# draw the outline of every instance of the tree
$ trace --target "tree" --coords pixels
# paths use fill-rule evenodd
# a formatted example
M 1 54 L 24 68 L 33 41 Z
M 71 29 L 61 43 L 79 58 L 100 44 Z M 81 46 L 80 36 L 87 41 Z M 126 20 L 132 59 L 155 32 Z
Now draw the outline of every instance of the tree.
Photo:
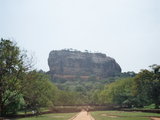
M 53 85 L 54 84 L 49 81 L 49 77 L 44 73 L 39 72 L 35 70 L 34 70 L 27 73 L 26 74 L 25 80 L 23 81 L 24 83 L 22 84 L 23 88 L 23 93 L 25 104 L 25 110 L 29 109 L 31 110 L 35 110 L 38 114 L 41 107 L 52 106 L 54 103 L 56 98 L 57 87 Z
M 105 86 L 104 90 L 102 90 L 100 94 L 101 100 L 102 103 L 106 104 L 110 103 L 108 104 L 113 104 L 120 105 L 122 107 L 132 107 L 133 103 L 133 99 L 132 90 L 133 79 L 131 78 L 125 78 L 123 79 L 122 79 L 112 83 Z
M 147 105 L 153 103 L 155 104 L 155 108 L 159 108 L 160 104 L 160 71 L 159 73 L 160 66 L 156 65 L 155 65 L 151 66 L 151 67 L 153 71 L 145 70 L 143 70 L 139 73 L 137 75 L 134 80 L 134 85 L 135 87 L 134 92 L 135 96 L 139 102 L 141 107 L 144 107 L 142 106 Z
M 149 92 L 151 92 L 151 86 L 153 73 L 147 70 L 142 70 L 142 71 L 138 73 L 134 79 L 134 88 L 133 93 L 137 100 L 136 99 L 137 103 L 137 107 L 143 107 L 145 105 L 151 104 L 151 99 L 149 95 Z
M 91 104 L 95 105 L 99 105 L 104 104 L 105 99 L 104 101 L 103 98 L 103 96 L 101 90 L 96 90 L 91 93 L 89 94 L 91 94 L 90 97 L 91 95 L 90 102 Z
M 151 92 L 148 92 L 151 94 L 149 94 L 152 99 L 152 100 L 155 104 L 155 108 L 158 109 L 159 109 L 160 105 L 160 65 L 157 65 L 155 64 L 150 67 L 152 68 L 154 75 L 153 73 L 151 88 Z
M 24 78 L 24 74 L 27 69 L 27 68 L 24 63 L 25 54 L 21 54 L 21 50 L 17 47 L 15 43 L 9 40 L 1 39 L 0 44 L 0 116 L 6 116 L 4 115 L 9 114 L 8 111 L 8 110 L 13 109 L 13 108 L 11 108 L 14 104 L 14 109 L 15 110 L 16 110 L 18 106 L 15 106 L 15 103 L 21 103 L 19 102 L 22 97 L 21 96 L 21 82 Z M 16 111 L 9 111 L 11 113 Z

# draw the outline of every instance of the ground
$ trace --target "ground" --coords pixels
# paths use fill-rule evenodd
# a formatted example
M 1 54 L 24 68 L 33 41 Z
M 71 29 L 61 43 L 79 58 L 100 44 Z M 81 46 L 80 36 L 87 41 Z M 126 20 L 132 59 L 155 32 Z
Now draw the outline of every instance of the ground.
M 160 120 L 160 118 L 151 117 L 153 118 L 150 119 L 155 120 Z
M 72 118 L 68 120 L 95 120 L 91 115 L 91 114 L 84 110 L 82 111 Z
M 119 120 L 160 120 L 160 114 L 156 113 L 137 112 L 118 111 L 93 111 L 88 113 L 87 111 L 83 110 L 81 112 L 77 113 L 57 113 L 45 114 L 35 117 L 37 116 L 22 118 L 16 120 L 116 120 L 114 119 Z

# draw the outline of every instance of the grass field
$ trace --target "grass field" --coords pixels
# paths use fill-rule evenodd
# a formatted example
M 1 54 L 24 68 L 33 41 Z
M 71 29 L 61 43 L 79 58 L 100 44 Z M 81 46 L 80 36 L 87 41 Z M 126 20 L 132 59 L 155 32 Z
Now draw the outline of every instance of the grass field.
M 132 112 L 116 111 L 93 111 L 95 112 L 91 112 L 91 114 L 95 119 L 96 120 L 151 120 L 152 117 L 159 117 L 160 119 L 160 114 L 154 113 L 137 112 Z M 30 117 L 18 119 L 16 120 L 69 120 L 67 119 L 71 118 L 77 114 L 78 113 L 55 113 L 51 114 L 47 114 L 41 115 L 37 117 Z
M 151 113 L 137 112 L 131 112 L 115 111 L 97 111 L 95 112 L 91 112 L 92 116 L 97 120 L 151 120 L 151 117 L 160 117 L 160 114 L 155 113 Z
M 67 119 L 71 118 L 77 114 L 78 113 L 56 113 L 52 114 L 46 114 L 35 117 L 30 117 L 18 119 L 15 120 L 69 120 Z

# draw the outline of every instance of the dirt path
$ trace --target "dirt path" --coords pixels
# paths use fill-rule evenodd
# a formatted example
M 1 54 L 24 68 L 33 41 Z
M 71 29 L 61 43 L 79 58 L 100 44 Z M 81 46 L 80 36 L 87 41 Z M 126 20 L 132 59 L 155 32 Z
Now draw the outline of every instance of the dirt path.
M 151 120 L 160 120 L 160 118 L 152 117 Z
M 88 111 L 82 111 L 78 114 L 76 114 L 78 115 L 68 120 L 96 120 L 90 115 L 91 114 L 86 112 Z

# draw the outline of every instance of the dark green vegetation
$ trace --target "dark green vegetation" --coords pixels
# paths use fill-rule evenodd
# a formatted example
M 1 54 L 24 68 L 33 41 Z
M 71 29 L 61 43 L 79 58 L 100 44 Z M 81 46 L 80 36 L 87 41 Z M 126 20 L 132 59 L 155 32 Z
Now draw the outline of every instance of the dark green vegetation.
M 141 108 L 152 104 L 155 108 L 159 108 L 160 104 L 160 65 L 155 65 L 151 66 L 152 70 L 143 70 L 137 74 L 133 73 L 135 72 L 120 73 L 113 77 L 109 77 L 105 79 L 98 79 L 94 76 L 90 76 L 84 79 L 78 76 L 73 79 L 67 79 L 63 78 L 55 79 L 51 82 L 50 78 L 45 72 L 41 71 L 33 70 L 31 61 L 27 56 L 25 52 L 20 50 L 20 49 L 13 41 L 1 39 L 0 44 L 0 117 L 16 114 L 19 110 L 25 112 L 34 110 L 36 114 L 40 113 L 41 109 L 39 108 L 50 108 L 50 110 L 54 110 L 55 106 L 72 105 L 113 105 L 113 107 L 137 108 Z
M 62 105 L 96 105 L 105 105 L 105 103 L 104 102 L 100 102 L 97 97 L 99 97 L 100 91 L 102 91 L 104 89 L 104 85 L 112 83 L 122 78 L 122 74 L 121 76 L 107 78 L 105 79 L 98 80 L 94 77 L 92 77 L 92 76 L 85 80 L 80 78 L 70 79 L 72 80 L 64 79 L 56 79 L 52 81 L 61 91 L 62 89 L 62 91 L 60 95 L 59 102 L 61 101 L 61 104 L 58 105 Z M 130 76 L 130 74 L 128 74 L 124 76 Z M 72 100 L 70 99 L 71 97 L 72 99 Z M 65 102 L 64 100 L 65 97 Z
M 20 52 L 19 48 L 12 42 L 8 40 L 5 40 L 1 39 L 0 44 L 0 116 L 7 115 L 5 114 L 11 113 L 15 113 L 17 110 L 24 102 L 22 98 L 22 96 L 23 96 L 21 91 L 22 87 L 21 80 L 22 79 L 24 78 L 24 74 L 28 67 L 24 64 L 23 60 L 25 57 L 25 55 L 21 55 Z
M 135 112 L 130 112 L 116 111 L 95 111 L 97 112 L 93 112 L 91 113 L 96 120 L 115 120 L 113 119 L 120 120 L 150 120 L 152 116 L 153 117 L 160 117 L 160 114 L 152 113 Z
M 98 80 L 93 77 L 92 76 L 85 80 L 78 78 L 80 79 L 70 80 L 60 79 L 53 81 L 58 87 L 59 89 L 63 90 L 68 91 L 67 94 L 70 92 L 75 94 L 72 94 L 72 98 L 74 99 L 74 102 L 72 102 L 72 105 L 82 104 L 99 105 L 106 105 L 111 104 L 117 107 L 128 108 L 142 108 L 145 106 L 151 105 L 152 104 L 156 106 L 153 108 L 159 108 L 160 104 L 160 66 L 156 65 L 154 65 L 150 67 L 153 69 L 151 71 L 147 70 L 143 70 L 136 75 L 135 74 L 134 72 L 123 73 L 116 76 L 117 77 L 112 77 L 105 79 Z M 76 101 L 77 99 L 75 98 L 79 98 L 80 101 Z M 69 104 L 67 103 L 65 102 L 65 104 Z
M 31 110 L 35 110 L 37 114 L 39 112 L 39 108 L 42 107 L 49 105 L 53 105 L 55 100 L 55 96 L 57 89 L 49 80 L 49 78 L 43 73 L 41 73 L 35 70 L 31 70 L 31 64 L 25 53 L 22 52 L 16 45 L 16 44 L 9 40 L 7 40 L 1 39 L 0 44 L 0 116 L 4 116 L 14 114 L 19 110 L 25 110 L 23 111 Z
M 105 86 L 105 88 L 97 93 L 96 101 L 97 101 L 101 104 L 113 104 L 117 105 L 121 107 L 126 107 L 130 108 L 137 107 L 144 107 L 145 105 L 149 105 L 153 103 L 155 104 L 155 108 L 159 108 L 160 104 L 160 74 L 159 69 L 160 71 L 160 66 L 156 65 L 155 65 L 153 66 L 152 67 L 152 71 L 147 70 L 143 70 L 134 77 L 130 78 L 123 78 Z

